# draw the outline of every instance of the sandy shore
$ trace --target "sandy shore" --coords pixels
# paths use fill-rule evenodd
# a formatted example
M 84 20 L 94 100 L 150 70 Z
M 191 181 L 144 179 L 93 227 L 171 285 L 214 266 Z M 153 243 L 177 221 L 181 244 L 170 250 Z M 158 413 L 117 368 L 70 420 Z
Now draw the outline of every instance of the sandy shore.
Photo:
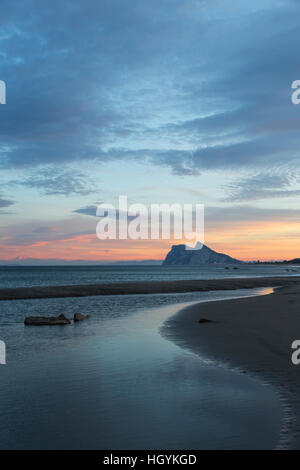
M 216 290 L 231 290 L 243 288 L 268 287 L 279 285 L 294 285 L 300 282 L 300 277 L 294 276 L 289 277 L 239 278 L 234 278 L 211 280 L 191 280 L 169 281 L 147 282 L 122 283 L 90 285 L 74 285 L 19 288 L 4 288 L 0 289 L 0 300 L 36 299 L 41 298 L 54 298 L 77 297 L 105 295 L 118 295 L 168 293 L 196 292 Z
M 252 374 L 275 386 L 280 394 L 285 410 L 285 418 L 278 447 L 300 449 L 300 366 L 293 365 L 291 359 L 292 350 L 291 345 L 295 339 L 300 339 L 300 284 L 292 286 L 287 286 L 277 290 L 273 293 L 265 296 L 197 304 L 181 311 L 165 323 L 162 329 L 162 334 L 179 345 L 197 353 L 204 358 L 211 359 L 224 366 L 238 369 L 242 372 Z M 213 319 L 213 323 L 199 323 L 200 318 Z

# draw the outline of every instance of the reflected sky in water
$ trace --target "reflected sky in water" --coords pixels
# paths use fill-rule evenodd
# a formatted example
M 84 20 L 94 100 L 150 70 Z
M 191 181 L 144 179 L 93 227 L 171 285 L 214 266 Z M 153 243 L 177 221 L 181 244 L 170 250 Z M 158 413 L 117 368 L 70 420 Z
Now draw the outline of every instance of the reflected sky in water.
M 68 449 L 151 449 L 274 448 L 278 439 L 282 415 L 278 397 L 272 389 L 249 377 L 207 363 L 197 356 L 180 348 L 160 335 L 159 329 L 163 322 L 178 310 L 192 302 L 249 295 L 249 290 L 174 295 L 116 296 L 64 299 L 29 300 L 0 303 L 0 337 L 7 342 L 7 366 L 0 367 L 1 388 L 0 393 L 0 448 Z M 74 325 L 62 327 L 25 327 L 22 322 L 25 315 L 64 313 L 70 316 L 76 311 L 93 314 L 90 320 Z

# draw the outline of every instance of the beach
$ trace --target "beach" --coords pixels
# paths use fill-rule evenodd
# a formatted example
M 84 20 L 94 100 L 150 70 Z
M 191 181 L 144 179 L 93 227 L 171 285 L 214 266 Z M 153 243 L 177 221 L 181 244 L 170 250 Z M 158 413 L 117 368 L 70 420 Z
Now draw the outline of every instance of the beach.
M 284 266 L 245 266 L 238 270 L 226 270 L 219 266 L 210 266 L 199 270 L 192 267 L 175 269 L 122 267 L 106 268 L 16 268 L 0 271 L 2 278 L 0 294 L 0 338 L 7 346 L 7 363 L 1 370 L 0 412 L 2 417 L 0 429 L 0 449 L 161 449 L 248 449 L 299 448 L 298 420 L 300 409 L 294 390 L 298 388 L 298 367 L 291 364 L 291 344 L 297 337 L 300 278 L 286 273 Z M 62 314 L 71 319 L 77 312 L 91 316 L 85 321 L 64 326 L 34 327 L 23 324 L 26 316 L 57 316 Z M 200 318 L 212 319 L 212 323 L 199 323 Z
M 277 445 L 284 416 L 279 394 L 271 387 L 266 387 L 261 380 L 204 362 L 197 354 L 187 350 L 161 336 L 160 329 L 165 321 L 187 306 L 202 302 L 230 299 L 243 296 L 264 295 L 269 289 L 242 289 L 231 291 L 216 291 L 195 293 L 88 297 L 4 301 L 0 303 L 0 336 L 7 344 L 7 365 L 1 367 L 0 414 L 0 449 L 235 449 L 271 449 Z M 30 327 L 23 324 L 25 313 L 44 315 L 62 313 L 71 318 L 73 311 L 89 312 L 91 319 L 65 326 Z
M 165 294 L 193 292 L 201 292 L 221 290 L 231 290 L 249 288 L 271 287 L 278 285 L 297 285 L 300 281 L 299 276 L 271 276 L 265 277 L 240 278 L 236 277 L 217 279 L 186 280 L 164 281 L 108 283 L 104 284 L 99 284 L 43 286 L 6 288 L 0 288 L 0 300 L 40 299 L 47 298 L 57 298 L 80 297 L 94 296 L 117 295 Z
M 300 366 L 294 365 L 291 360 L 292 351 L 291 346 L 293 341 L 300 338 L 300 284 L 275 289 L 272 294 L 258 297 L 213 302 L 197 304 L 180 311 L 174 316 L 166 321 L 161 331 L 163 335 L 185 349 L 195 352 L 206 360 L 211 360 L 222 367 L 236 369 L 242 373 L 251 375 L 259 378 L 266 383 L 274 386 L 280 395 L 285 411 L 278 448 L 300 449 L 300 400 L 299 396 L 300 374 Z M 201 317 L 212 321 L 205 323 L 198 323 Z

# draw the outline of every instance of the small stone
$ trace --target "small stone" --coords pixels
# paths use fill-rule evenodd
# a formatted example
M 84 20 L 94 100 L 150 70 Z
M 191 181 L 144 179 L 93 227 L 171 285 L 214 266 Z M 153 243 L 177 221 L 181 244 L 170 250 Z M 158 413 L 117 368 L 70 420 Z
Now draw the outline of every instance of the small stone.
M 78 322 L 83 320 L 86 319 L 90 318 L 90 315 L 83 315 L 79 313 L 75 313 L 74 316 L 74 322 Z

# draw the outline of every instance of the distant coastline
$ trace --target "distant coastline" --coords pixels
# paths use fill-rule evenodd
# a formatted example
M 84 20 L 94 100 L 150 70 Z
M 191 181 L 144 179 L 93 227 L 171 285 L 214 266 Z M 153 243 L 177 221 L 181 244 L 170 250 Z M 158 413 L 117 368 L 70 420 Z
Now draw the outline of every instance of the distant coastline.
M 72 261 L 61 259 L 53 259 L 23 258 L 7 260 L 0 260 L 0 268 L 5 267 L 45 267 L 78 266 L 133 266 L 155 266 L 163 264 L 163 260 L 146 260 L 120 261 L 102 262 L 99 260 L 95 261 L 83 260 L 72 260 Z
M 300 264 L 300 258 L 296 258 L 289 260 L 274 260 L 264 261 L 258 260 L 250 261 L 246 261 L 234 258 L 224 253 L 217 252 L 206 245 L 197 243 L 193 249 L 188 246 L 183 244 L 173 245 L 170 250 L 163 259 L 125 260 L 108 261 L 94 260 L 70 260 L 50 258 L 46 259 L 18 257 L 10 260 L 0 260 L 0 267 L 8 267 L 12 266 L 17 267 L 32 267 L 37 266 L 41 267 L 52 266 L 56 267 L 63 266 L 166 266 L 170 267 L 175 266 L 199 266 L 216 264 L 217 265 L 248 264 L 252 265 L 259 264 L 275 265 L 288 264 Z

